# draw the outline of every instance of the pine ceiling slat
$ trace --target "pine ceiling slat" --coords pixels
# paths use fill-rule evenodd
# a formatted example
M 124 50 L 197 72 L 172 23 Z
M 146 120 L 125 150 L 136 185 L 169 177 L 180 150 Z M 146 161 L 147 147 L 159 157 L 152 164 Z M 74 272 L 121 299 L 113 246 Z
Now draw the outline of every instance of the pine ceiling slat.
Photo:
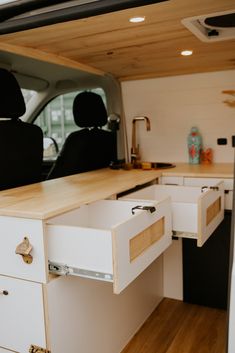
M 111 74 L 120 79 L 130 79 L 146 77 L 159 77 L 189 73 L 225 70 L 235 68 L 235 39 L 216 43 L 203 43 L 198 39 L 181 24 L 182 18 L 235 9 L 234 0 L 169 0 L 169 1 L 107 14 L 85 19 L 62 23 L 7 35 L 0 36 L 0 42 L 22 48 L 22 54 L 25 48 L 47 53 L 45 55 L 57 56 L 92 67 Z M 129 17 L 141 14 L 146 15 L 146 22 L 141 24 L 133 25 L 128 22 Z M 193 49 L 195 54 L 189 58 L 182 58 L 179 53 L 183 49 Z

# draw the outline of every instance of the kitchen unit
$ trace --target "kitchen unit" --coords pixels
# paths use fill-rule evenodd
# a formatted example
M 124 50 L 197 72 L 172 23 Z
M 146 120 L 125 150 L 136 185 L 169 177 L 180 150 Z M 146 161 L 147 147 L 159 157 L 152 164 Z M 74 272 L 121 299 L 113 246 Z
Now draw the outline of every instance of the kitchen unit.
M 61 23 L 42 21 L 49 15 L 39 9 L 14 18 L 14 12 L 3 14 L 0 31 L 0 65 L 14 72 L 20 78 L 23 87 L 39 91 L 34 108 L 31 104 L 24 119 L 32 123 L 37 115 L 53 97 L 77 89 L 104 88 L 110 113 L 120 114 L 121 122 L 117 137 L 119 158 L 128 160 L 129 146 L 124 142 L 130 138 L 130 129 L 133 118 L 147 115 L 151 121 L 151 131 L 138 130 L 139 149 L 133 145 L 143 161 L 187 162 L 186 136 L 191 127 L 198 126 L 205 145 L 213 149 L 215 164 L 208 166 L 178 165 L 171 170 L 151 171 L 99 171 L 0 193 L 1 246 L 0 251 L 0 312 L 2 317 L 0 335 L 0 352 L 30 352 L 77 353 L 119 353 L 163 297 L 185 299 L 183 284 L 192 273 L 186 274 L 187 262 L 182 265 L 182 258 L 195 250 L 196 256 L 215 238 L 213 231 L 222 218 L 223 195 L 225 199 L 225 209 L 231 209 L 233 176 L 232 168 L 233 154 L 230 137 L 234 130 L 234 110 L 230 109 L 235 102 L 229 101 L 224 105 L 223 91 L 234 90 L 234 37 L 225 41 L 226 31 L 204 27 L 204 20 L 226 13 L 234 13 L 234 0 L 199 1 L 195 0 L 143 1 L 128 1 L 144 5 L 108 13 L 96 12 L 90 17 L 74 17 L 74 9 L 69 8 L 66 16 L 60 16 Z M 172 184 L 173 195 L 184 186 L 198 195 L 192 202 L 184 197 L 173 204 L 168 193 L 154 200 L 113 200 L 124 192 L 133 193 L 135 185 L 154 188 L 157 181 L 161 184 Z M 185 204 L 190 203 L 190 220 L 194 222 L 194 228 L 182 228 L 182 219 L 176 215 Z M 212 188 L 222 188 L 222 181 L 225 192 L 203 210 L 198 209 L 202 199 L 215 195 Z M 200 40 L 184 23 L 201 24 L 206 42 Z M 174 240 L 170 235 L 171 206 L 174 206 Z M 145 22 L 132 24 L 129 19 L 141 13 Z M 179 53 L 190 48 L 195 54 L 185 58 Z M 84 1 L 94 6 L 115 1 Z M 128 213 L 122 202 L 131 202 Z M 203 240 L 201 228 L 209 230 Z M 220 137 L 226 144 L 222 146 L 216 141 Z M 37 28 L 27 29 L 35 20 Z M 16 9 L 19 1 L 10 1 Z M 101 216 L 95 218 L 97 210 Z
M 35 352 L 48 352 L 61 353 L 65 351 L 89 353 L 94 350 L 101 353 L 119 353 L 165 295 L 163 285 L 163 278 L 172 275 L 169 264 L 164 272 L 164 257 L 172 243 L 171 200 L 166 194 L 157 200 L 126 200 L 117 198 L 124 192 L 133 193 L 136 187 L 146 189 L 157 184 L 161 176 L 178 176 L 176 171 L 184 166 L 178 166 L 170 171 L 158 170 L 143 171 L 139 170 L 122 171 L 102 170 L 81 174 L 1 192 L 0 220 L 2 229 L 1 240 L 4 245 L 0 251 L 0 285 L 1 289 L 0 304 L 4 319 L 4 325 L 1 329 L 0 346 L 3 352 L 14 351 L 18 353 Z M 206 167 L 204 172 L 194 167 L 197 178 L 206 176 L 211 178 L 232 179 L 232 165 L 223 166 L 215 164 L 214 171 Z M 184 177 L 191 176 L 185 168 Z M 217 210 L 212 218 L 220 214 Z M 128 309 L 128 318 L 125 314 Z

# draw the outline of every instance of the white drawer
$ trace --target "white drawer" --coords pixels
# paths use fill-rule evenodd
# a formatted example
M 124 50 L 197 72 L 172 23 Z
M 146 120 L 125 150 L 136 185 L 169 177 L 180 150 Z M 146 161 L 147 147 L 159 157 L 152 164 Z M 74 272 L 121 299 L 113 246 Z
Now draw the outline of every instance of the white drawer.
M 43 231 L 43 226 L 41 221 L 37 220 L 18 218 L 0 216 L 0 230 L 1 228 L 0 237 L 0 274 L 30 280 L 37 282 L 46 282 L 46 264 L 44 248 Z M 31 264 L 24 262 L 21 255 L 16 254 L 16 249 L 18 245 L 22 243 L 25 237 L 27 237 L 32 247 L 31 253 L 33 260 Z
M 229 178 L 222 179 L 216 178 L 184 178 L 184 185 L 189 186 L 213 186 L 219 183 L 219 182 L 223 181 L 224 185 L 225 195 L 225 204 L 224 208 L 227 210 L 232 210 L 233 192 L 233 179 Z
M 12 351 L 7 350 L 0 347 L 0 353 L 12 353 Z
M 229 178 L 221 179 L 223 178 L 193 178 L 185 177 L 184 180 L 184 185 L 187 186 L 213 186 L 217 184 L 222 181 L 223 181 L 224 185 L 224 190 L 233 190 L 233 179 Z
M 51 219 L 47 222 L 46 227 L 48 246 L 48 257 L 51 264 L 50 267 L 51 272 L 64 274 L 63 272 L 73 275 L 77 275 L 100 280 L 109 281 L 114 283 L 114 292 L 118 294 L 131 282 L 171 244 L 171 220 L 170 201 L 169 198 L 160 203 L 156 202 L 139 202 L 113 201 L 109 200 L 99 201 L 89 205 L 85 205 L 76 210 Z M 132 214 L 132 209 L 138 205 L 156 207 L 156 211 L 152 213 L 148 211 L 138 210 L 133 210 L 134 214 Z M 60 264 L 68 266 L 60 268 Z
M 154 185 L 125 196 L 125 199 L 134 200 L 160 200 L 167 196 L 171 196 L 171 203 L 173 219 L 172 227 L 178 236 L 196 238 L 198 246 L 202 246 L 209 237 L 224 218 L 224 193 L 223 184 L 222 182 L 218 185 L 219 191 L 207 189 L 202 192 L 201 187 L 172 186 L 170 185 Z
M 183 185 L 184 181 L 184 177 L 178 176 L 179 177 L 175 176 L 162 176 L 160 179 L 160 184 L 175 185 Z
M 31 344 L 46 348 L 46 342 L 44 322 L 43 293 L 41 284 L 0 276 L 0 292 L 5 291 L 9 294 L 5 295 L 0 293 L 0 311 L 1 315 L 0 332 L 0 346 L 5 348 L 0 351 L 2 353 L 8 353 L 4 349 L 12 350 L 20 353 L 24 353 L 28 352 Z

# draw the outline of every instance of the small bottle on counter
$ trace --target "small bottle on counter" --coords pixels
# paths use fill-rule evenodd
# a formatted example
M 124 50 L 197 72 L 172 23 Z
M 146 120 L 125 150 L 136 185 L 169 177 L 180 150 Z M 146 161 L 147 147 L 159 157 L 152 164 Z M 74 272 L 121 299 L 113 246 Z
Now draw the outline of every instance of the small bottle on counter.
M 192 127 L 190 133 L 188 137 L 188 145 L 189 163 L 192 164 L 199 164 L 200 162 L 200 155 L 202 147 L 202 139 L 200 135 L 197 127 Z
M 213 160 L 213 150 L 210 148 L 206 148 L 201 151 L 201 164 L 212 164 Z

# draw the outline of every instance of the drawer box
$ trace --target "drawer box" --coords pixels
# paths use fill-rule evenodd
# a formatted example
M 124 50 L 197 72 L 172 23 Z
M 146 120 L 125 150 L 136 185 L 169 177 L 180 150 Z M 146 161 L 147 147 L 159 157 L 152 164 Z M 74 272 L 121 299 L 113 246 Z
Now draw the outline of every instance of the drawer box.
M 225 195 L 225 203 L 224 208 L 227 210 L 232 210 L 233 198 L 233 179 L 229 178 L 224 179 L 212 178 L 184 178 L 184 185 L 189 186 L 213 186 L 217 184 L 222 181 L 223 181 L 224 185 Z
M 48 246 L 48 255 L 51 272 L 57 273 L 63 271 L 69 274 L 109 281 L 114 283 L 114 292 L 118 294 L 155 260 L 171 243 L 171 220 L 170 199 L 166 198 L 160 202 L 155 201 L 141 202 L 133 202 L 104 200 L 96 202 L 48 220 L 46 227 Z M 153 213 L 146 211 L 137 209 L 133 210 L 137 206 L 151 206 L 157 208 Z
M 44 321 L 43 293 L 41 284 L 27 281 L 0 276 L 0 305 L 1 321 L 0 346 L 5 348 L 6 351 L 0 348 L 1 353 L 7 353 L 8 349 L 14 351 L 22 353 L 28 352 L 31 345 L 33 344 L 42 347 L 46 347 L 46 342 Z M 7 291 L 7 295 L 2 294 L 3 291 Z
M 202 246 L 209 237 L 224 218 L 224 193 L 223 184 L 222 182 L 218 184 L 218 190 L 205 189 L 203 190 L 199 187 L 174 186 L 168 185 L 154 185 L 143 189 L 125 196 L 124 198 L 130 200 L 146 200 L 160 200 L 166 197 L 171 197 L 171 202 L 173 221 L 172 225 L 173 231 L 177 232 L 177 236 L 196 238 L 198 246 Z
M 0 226 L 1 230 L 0 235 L 0 274 L 34 281 L 44 283 L 47 281 L 46 268 L 43 234 L 43 226 L 42 221 L 30 219 L 19 218 L 0 216 Z M 31 264 L 24 262 L 21 255 L 16 254 L 16 249 L 18 245 L 22 243 L 25 237 L 27 237 L 32 247 L 31 253 L 33 260 Z

